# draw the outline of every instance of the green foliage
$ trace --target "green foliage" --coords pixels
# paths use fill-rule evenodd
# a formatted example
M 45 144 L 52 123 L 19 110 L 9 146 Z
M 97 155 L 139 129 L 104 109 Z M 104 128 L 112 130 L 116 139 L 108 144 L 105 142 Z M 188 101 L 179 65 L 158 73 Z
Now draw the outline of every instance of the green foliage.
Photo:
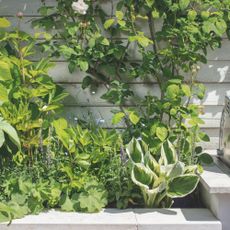
M 214 49 L 221 46 L 222 35 L 226 32 L 229 36 L 229 12 L 230 6 L 229 1 L 195 0 L 164 1 L 158 0 L 154 1 L 148 0 L 120 0 L 116 5 L 113 0 L 107 2 L 113 6 L 113 12 L 104 12 L 102 4 L 94 1 L 86 1 L 89 7 L 85 15 L 78 15 L 71 7 L 72 1 L 57 0 L 57 4 L 51 7 L 44 4 L 39 11 L 42 17 L 33 21 L 34 28 L 40 27 L 52 32 L 52 37 L 57 42 L 46 41 L 40 45 L 53 56 L 59 57 L 63 56 L 69 63 L 70 72 L 79 69 L 87 74 L 82 85 L 83 89 L 90 88 L 96 92 L 95 87 L 104 87 L 106 91 L 100 98 L 117 105 L 121 108 L 115 114 L 112 122 L 115 126 L 121 121 L 127 126 L 123 136 L 127 144 L 133 136 L 137 138 L 141 136 L 149 144 L 157 148 L 168 137 L 178 139 L 176 148 L 178 155 L 183 155 L 180 159 L 186 163 L 190 163 L 196 159 L 190 156 L 195 156 L 195 146 L 200 140 L 196 135 L 200 136 L 199 126 L 203 121 L 199 118 L 201 111 L 199 106 L 191 104 L 192 98 L 203 99 L 205 92 L 205 87 L 197 81 L 197 74 L 199 70 L 199 64 L 207 62 L 206 55 L 209 48 Z M 161 93 L 154 97 L 144 93 L 145 98 L 139 96 L 139 92 L 132 86 L 134 82 L 143 80 L 156 82 Z M 128 104 L 136 107 L 131 112 L 123 106 Z M 135 45 L 135 52 L 130 52 Z
M 178 159 L 176 152 L 172 143 L 168 139 L 162 144 L 160 153 L 151 151 L 144 141 L 140 142 L 133 138 L 128 145 L 126 151 L 129 156 L 130 160 L 132 164 L 132 173 L 131 177 L 133 182 L 138 185 L 143 195 L 144 202 L 146 207 L 151 208 L 167 208 L 171 207 L 173 198 L 177 198 L 184 197 L 194 191 L 198 184 L 200 178 L 196 175 L 197 167 L 195 166 L 190 166 L 190 170 L 181 162 Z

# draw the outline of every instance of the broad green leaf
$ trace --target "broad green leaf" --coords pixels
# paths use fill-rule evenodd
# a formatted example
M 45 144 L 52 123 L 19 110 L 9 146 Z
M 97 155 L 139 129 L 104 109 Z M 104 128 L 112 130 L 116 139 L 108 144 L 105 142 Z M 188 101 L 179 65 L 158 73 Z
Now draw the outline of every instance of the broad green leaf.
M 167 87 L 166 93 L 167 97 L 172 99 L 176 98 L 179 94 L 180 93 L 180 89 L 178 85 L 174 84 L 170 85 Z
M 104 24 L 104 28 L 107 29 L 111 27 L 115 21 L 114 19 L 108 19 Z
M 225 21 L 222 19 L 218 20 L 215 24 L 215 25 L 218 31 L 220 36 L 221 36 L 225 33 L 227 29 L 227 25 Z
M 205 133 L 204 132 L 200 132 L 198 135 L 200 140 L 205 142 L 209 142 L 210 140 L 209 136 Z
M 137 141 L 134 137 L 129 143 L 127 146 L 126 151 L 130 159 L 135 163 L 142 163 L 144 160 L 144 152 L 143 154 L 141 146 L 139 142 L 140 141 Z
M 201 164 L 203 164 L 208 165 L 213 163 L 213 159 L 211 155 L 207 153 L 200 153 L 202 154 L 198 154 L 198 159 Z
M 11 26 L 11 22 L 5 18 L 0 18 L 0 28 L 6 28 L 10 26 Z
M 168 135 L 168 131 L 166 127 L 162 126 L 163 127 L 157 127 L 156 130 L 156 135 L 162 142 L 166 139 Z
M 193 192 L 196 188 L 199 182 L 199 178 L 197 175 L 193 174 L 187 174 L 185 175 L 184 175 L 176 177 L 169 182 L 168 186 L 167 195 L 172 198 L 177 198 L 184 197 Z
M 14 143 L 14 144 L 18 146 L 19 149 L 20 147 L 20 141 L 17 133 L 15 129 L 8 123 L 1 118 L 0 119 L 0 130 L 4 131 Z
M 124 16 L 123 12 L 121 11 L 116 11 L 116 16 L 118 20 L 122 20 Z
M 131 122 L 135 125 L 139 122 L 140 118 L 141 117 L 137 116 L 135 112 L 131 112 L 129 115 L 129 118 Z
M 107 205 L 107 194 L 105 190 L 101 189 L 96 186 L 93 186 L 88 188 L 87 191 L 80 193 L 78 200 L 80 205 L 81 209 L 90 213 L 97 212 L 99 211 Z
M 0 81 L 2 81 L 11 80 L 12 78 L 12 77 L 9 64 L 5 62 L 0 60 Z
M 149 169 L 146 167 L 141 163 L 136 163 L 138 164 L 134 164 L 132 171 L 131 177 L 133 182 L 137 185 L 143 188 L 148 189 L 149 189 L 149 187 L 153 181 L 153 174 L 150 169 Z
M 179 0 L 179 6 L 181 10 L 185 10 L 189 5 L 190 4 L 190 0 Z
M 78 63 L 82 71 L 87 71 L 89 67 L 89 65 L 87 61 L 79 60 Z
M 75 203 L 76 202 L 74 202 L 70 199 L 68 195 L 66 195 L 62 198 L 63 200 L 61 206 L 61 210 L 69 212 L 74 211 L 75 211 L 74 207 Z
M 121 112 L 119 112 L 115 114 L 112 119 L 112 124 L 116 125 L 116 124 L 120 123 L 125 116 L 125 113 Z

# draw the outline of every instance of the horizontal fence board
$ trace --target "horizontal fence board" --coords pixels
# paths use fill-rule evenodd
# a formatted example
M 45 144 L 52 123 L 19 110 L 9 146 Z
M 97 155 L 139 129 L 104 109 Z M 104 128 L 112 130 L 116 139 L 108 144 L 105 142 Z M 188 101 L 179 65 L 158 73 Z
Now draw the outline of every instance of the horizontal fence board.
M 100 98 L 106 91 L 105 87 L 102 86 L 97 89 L 99 90 L 95 92 L 93 91 L 91 92 L 89 88 L 84 90 L 81 88 L 81 84 L 77 83 L 76 85 L 75 83 L 71 84 L 62 83 L 60 84 L 70 95 L 66 98 L 65 103 L 71 105 L 108 105 L 109 103 L 104 100 Z M 205 83 L 206 89 L 206 93 L 205 97 L 202 101 L 196 98 L 192 99 L 192 103 L 203 105 L 224 105 L 225 96 L 226 94 L 230 95 L 230 83 L 222 84 L 213 84 Z M 130 84 L 131 89 L 135 92 L 134 100 L 130 100 L 129 104 L 134 105 L 132 101 L 138 102 L 138 99 L 144 98 L 147 94 L 148 95 L 160 96 L 160 91 L 157 84 L 145 84 L 139 83 L 141 84 Z
M 39 16 L 39 15 L 37 11 L 40 6 L 42 6 L 41 0 L 1 0 L 0 3 L 0 15 L 14 16 L 19 11 L 21 11 L 25 14 L 23 15 L 32 16 Z M 118 0 L 112 0 L 114 1 L 106 0 L 100 0 L 96 2 L 99 2 L 101 7 L 106 13 L 110 15 L 111 13 L 112 6 L 111 3 L 113 4 L 115 10 L 116 3 L 117 5 Z M 56 1 L 54 0 L 45 0 L 46 5 L 50 6 L 54 6 L 56 5 Z
M 71 106 L 67 106 L 69 107 L 65 107 L 65 111 L 64 113 L 67 118 L 72 120 L 73 122 L 76 118 L 80 118 L 86 120 L 90 122 L 100 122 L 101 125 L 105 127 L 117 127 L 121 128 L 125 126 L 123 122 L 120 123 L 115 125 L 112 124 L 112 119 L 114 112 L 116 112 L 120 111 L 118 107 L 113 106 L 101 107 L 93 106 L 89 107 Z M 204 107 L 204 113 L 199 117 L 202 118 L 205 123 L 201 125 L 201 128 L 210 128 L 214 129 L 219 128 L 220 124 L 220 120 L 222 111 L 222 107 L 220 106 L 208 106 Z M 130 107 L 128 107 L 124 109 L 128 109 Z
M 230 83 L 230 61 L 210 61 L 206 64 L 200 64 L 201 68 L 198 74 L 197 79 L 198 81 L 206 83 Z M 76 70 L 73 74 L 69 73 L 68 67 L 68 63 L 64 62 L 57 62 L 54 68 L 52 68 L 49 72 L 50 74 L 53 78 L 55 82 L 80 83 L 86 75 L 86 73 L 79 71 L 81 70 Z M 145 82 L 146 80 L 140 79 L 138 79 L 137 82 Z M 149 81 L 155 82 L 154 79 L 148 78 L 147 80 Z

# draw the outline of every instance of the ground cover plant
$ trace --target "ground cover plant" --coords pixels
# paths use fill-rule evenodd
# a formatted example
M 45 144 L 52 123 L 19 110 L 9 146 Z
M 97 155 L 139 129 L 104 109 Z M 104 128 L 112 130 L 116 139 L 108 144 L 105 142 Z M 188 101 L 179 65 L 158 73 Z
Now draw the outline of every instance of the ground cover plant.
M 42 6 L 39 10 L 42 17 L 32 21 L 33 26 L 45 29 L 45 32 L 40 32 L 32 36 L 20 30 L 23 14 L 18 12 L 18 27 L 11 30 L 9 20 L 0 17 L 0 172 L 0 221 L 8 221 L 32 213 L 38 213 L 45 209 L 56 208 L 67 211 L 98 212 L 104 207 L 126 208 L 131 207 L 171 207 L 174 199 L 184 197 L 194 191 L 199 181 L 199 175 L 202 171 L 201 165 L 213 162 L 211 157 L 204 152 L 197 142 L 209 140 L 208 136 L 198 128 L 203 122 L 199 117 L 201 108 L 191 102 L 194 97 L 202 99 L 205 93 L 204 86 L 196 80 L 200 62 L 206 62 L 207 49 L 220 47 L 222 35 L 226 32 L 229 37 L 230 1 L 196 0 L 160 0 L 83 1 L 57 0 L 55 6 L 46 5 L 46 1 L 42 1 Z M 78 124 L 72 124 L 62 116 L 63 99 L 68 95 L 48 74 L 48 70 L 54 66 L 49 59 L 63 56 L 68 61 L 70 73 L 78 69 L 86 73 L 81 88 L 87 88 L 104 87 L 106 91 L 101 98 L 117 106 L 111 122 L 115 125 L 124 121 L 125 129 L 120 132 L 93 126 L 79 120 Z M 160 94 L 147 94 L 140 98 L 130 83 L 139 81 L 146 78 L 150 83 L 159 85 Z M 32 61 L 32 56 L 42 49 L 44 57 L 37 61 Z M 103 10 L 103 4 L 111 4 L 111 10 L 109 14 Z M 130 58 L 133 45 L 137 45 L 135 59 Z M 160 30 L 155 28 L 160 24 Z

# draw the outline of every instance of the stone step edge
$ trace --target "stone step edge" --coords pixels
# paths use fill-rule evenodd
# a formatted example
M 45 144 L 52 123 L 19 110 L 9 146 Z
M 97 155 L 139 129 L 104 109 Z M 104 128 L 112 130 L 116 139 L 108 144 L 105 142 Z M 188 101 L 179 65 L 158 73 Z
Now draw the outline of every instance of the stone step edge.
M 214 161 L 214 164 L 207 166 L 204 167 L 204 171 L 200 176 L 200 181 L 201 183 L 207 191 L 211 194 L 230 194 L 230 168 L 227 167 L 217 156 L 217 151 L 215 150 L 206 150 L 205 152 L 209 153 L 213 157 Z

